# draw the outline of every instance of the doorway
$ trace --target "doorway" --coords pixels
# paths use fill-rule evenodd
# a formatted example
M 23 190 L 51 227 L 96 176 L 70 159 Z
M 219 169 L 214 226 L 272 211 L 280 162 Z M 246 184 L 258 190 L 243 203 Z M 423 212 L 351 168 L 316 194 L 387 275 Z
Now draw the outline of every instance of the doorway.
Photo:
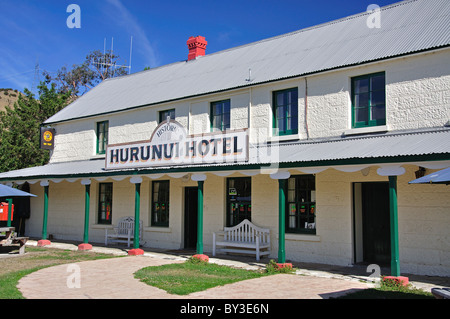
M 184 249 L 195 249 L 197 242 L 197 234 L 198 212 L 198 187 L 185 187 L 185 202 L 184 233 Z
M 391 257 L 390 236 L 389 188 L 389 182 L 367 182 L 365 183 L 354 183 L 353 193 L 354 195 L 354 225 L 355 247 L 355 262 L 359 262 L 373 264 L 377 264 L 381 266 L 386 266 L 390 264 Z

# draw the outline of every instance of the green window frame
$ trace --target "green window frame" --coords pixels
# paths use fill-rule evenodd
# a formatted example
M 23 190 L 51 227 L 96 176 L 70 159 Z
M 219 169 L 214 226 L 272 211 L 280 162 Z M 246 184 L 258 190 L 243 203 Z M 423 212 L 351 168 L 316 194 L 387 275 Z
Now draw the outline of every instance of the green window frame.
M 110 225 L 112 222 L 112 213 L 113 187 L 113 183 L 99 183 L 99 190 L 98 213 L 98 224 L 105 224 Z
M 351 78 L 352 115 L 352 127 L 355 128 L 385 125 L 386 123 L 386 93 L 385 72 L 380 72 Z
M 211 109 L 210 114 L 211 114 L 210 119 L 211 132 L 220 131 L 224 131 L 230 128 L 230 104 L 231 104 L 229 99 L 225 100 L 212 102 L 210 108 Z
M 237 225 L 245 219 L 251 220 L 251 177 L 237 177 L 235 178 L 227 178 L 227 190 L 226 188 L 227 196 L 226 194 L 227 202 L 226 224 L 228 228 L 229 227 Z
M 170 109 L 168 110 L 160 111 L 159 114 L 159 123 L 161 123 L 167 120 L 167 117 L 170 117 L 171 120 L 175 120 L 175 109 Z
M 315 175 L 294 175 L 289 178 L 287 184 L 286 218 L 285 219 L 286 223 L 285 228 L 287 233 L 293 233 L 316 234 L 316 203 L 315 180 Z
M 164 181 L 152 181 L 152 205 L 151 226 L 164 227 L 169 227 L 169 217 L 170 195 L 170 183 L 169 179 Z
M 96 149 L 96 153 L 100 155 L 106 153 L 106 148 L 108 144 L 108 138 L 109 122 L 107 121 L 103 121 L 101 122 L 97 122 L 97 138 Z
M 291 88 L 289 89 L 281 90 L 273 92 L 273 135 L 278 136 L 289 135 L 298 133 L 298 88 Z

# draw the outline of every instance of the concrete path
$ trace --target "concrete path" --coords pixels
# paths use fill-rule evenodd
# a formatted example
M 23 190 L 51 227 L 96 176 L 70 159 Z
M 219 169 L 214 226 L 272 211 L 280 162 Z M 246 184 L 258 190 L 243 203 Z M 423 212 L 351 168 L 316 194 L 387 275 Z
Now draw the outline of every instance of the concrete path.
M 324 299 L 333 297 L 359 289 L 364 289 L 368 287 L 367 283 L 337 279 L 283 274 L 248 280 L 213 288 L 185 296 L 171 295 L 160 289 L 145 284 L 134 278 L 134 272 L 144 267 L 161 265 L 171 263 L 183 262 L 185 259 L 141 256 L 126 257 L 91 261 L 62 265 L 46 268 L 30 274 L 19 281 L 18 288 L 26 299 L 167 299 L 279 299 Z M 76 273 L 80 275 L 76 281 Z
M 368 282 L 369 276 L 354 273 L 350 274 L 336 272 L 336 266 L 330 267 L 318 265 L 312 269 L 295 265 L 298 269 L 296 275 L 281 274 L 243 281 L 214 288 L 184 296 L 171 295 L 160 289 L 145 284 L 134 278 L 134 273 L 141 268 L 166 264 L 184 262 L 189 255 L 175 254 L 147 250 L 143 256 L 127 256 L 126 250 L 110 247 L 93 246 L 93 252 L 121 255 L 124 257 L 81 262 L 62 265 L 41 269 L 22 278 L 18 284 L 18 288 L 26 299 L 235 299 L 326 299 L 343 295 L 356 290 L 370 288 L 375 284 Z M 231 260 L 230 258 L 210 258 L 210 262 L 248 269 L 257 269 L 265 266 L 265 263 L 257 263 L 252 259 Z M 434 287 L 448 287 L 450 283 L 450 278 L 437 278 L 444 281 L 427 282 L 429 278 L 417 276 L 417 281 L 410 281 L 414 286 L 429 291 Z M 77 250 L 77 245 L 66 243 L 52 243 L 48 248 L 55 248 Z M 36 245 L 35 241 L 29 241 L 28 245 Z

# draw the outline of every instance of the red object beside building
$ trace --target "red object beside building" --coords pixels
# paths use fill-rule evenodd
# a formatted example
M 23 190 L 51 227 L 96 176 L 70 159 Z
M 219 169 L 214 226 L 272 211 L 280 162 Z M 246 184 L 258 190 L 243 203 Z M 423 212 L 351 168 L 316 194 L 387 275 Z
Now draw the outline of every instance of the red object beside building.
M 0 221 L 8 221 L 9 208 L 9 204 L 6 202 L 1 202 L 0 205 Z M 11 221 L 13 220 L 14 206 L 14 204 L 12 204 L 11 215 Z

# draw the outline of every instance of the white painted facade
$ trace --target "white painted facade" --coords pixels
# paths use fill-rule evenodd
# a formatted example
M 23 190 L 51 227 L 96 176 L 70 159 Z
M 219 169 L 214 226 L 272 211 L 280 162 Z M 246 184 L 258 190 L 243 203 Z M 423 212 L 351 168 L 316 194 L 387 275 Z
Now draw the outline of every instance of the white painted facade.
M 105 156 L 96 155 L 96 122 L 109 120 L 109 144 L 114 144 L 148 140 L 158 124 L 159 111 L 175 109 L 176 120 L 189 130 L 187 134 L 210 133 L 210 102 L 231 99 L 231 129 L 249 128 L 250 144 L 313 138 L 323 138 L 382 130 L 392 131 L 410 129 L 443 127 L 450 119 L 450 48 L 418 54 L 286 80 L 259 85 L 121 112 L 54 124 L 57 133 L 54 150 L 51 157 L 51 163 L 93 159 Z M 371 165 L 368 173 L 359 171 L 349 173 L 330 168 L 316 174 L 316 235 L 286 233 L 286 260 L 342 265 L 353 265 L 358 258 L 358 233 L 352 184 L 362 182 L 387 181 L 387 177 L 377 174 L 378 165 Z M 405 164 L 406 172 L 398 177 L 398 199 L 400 260 L 402 272 L 418 274 L 450 276 L 450 187 L 443 185 L 409 185 L 419 165 Z M 144 177 L 141 189 L 141 218 L 144 224 L 144 237 L 141 243 L 146 247 L 177 249 L 184 248 L 184 187 L 197 186 L 195 181 L 163 175 L 156 180 L 170 180 L 170 212 L 169 227 L 151 227 L 151 177 Z M 90 242 L 104 242 L 104 227 L 112 227 L 120 217 L 134 215 L 134 185 L 125 176 L 99 180 L 92 177 L 89 234 Z M 50 181 L 48 231 L 55 239 L 82 241 L 84 220 L 84 186 L 78 180 L 73 182 L 64 181 L 57 183 Z M 382 71 L 386 73 L 386 126 L 367 129 L 351 129 L 351 113 L 350 90 L 352 77 Z M 270 258 L 276 258 L 278 246 L 278 182 L 265 174 L 252 175 L 252 222 L 259 226 L 270 228 L 272 248 Z M 212 233 L 225 227 L 226 203 L 226 178 L 208 172 L 204 187 L 204 247 L 206 254 L 212 250 Z M 272 91 L 298 87 L 299 132 L 296 136 L 272 137 Z M 113 197 L 112 226 L 97 224 L 98 190 L 100 182 L 113 182 Z M 31 185 L 31 192 L 39 197 L 31 199 L 32 213 L 27 223 L 27 236 L 39 237 L 42 229 L 43 209 L 43 188 L 36 183 Z M 289 169 L 291 175 L 303 174 L 299 170 Z M 245 176 L 239 171 L 230 176 Z

